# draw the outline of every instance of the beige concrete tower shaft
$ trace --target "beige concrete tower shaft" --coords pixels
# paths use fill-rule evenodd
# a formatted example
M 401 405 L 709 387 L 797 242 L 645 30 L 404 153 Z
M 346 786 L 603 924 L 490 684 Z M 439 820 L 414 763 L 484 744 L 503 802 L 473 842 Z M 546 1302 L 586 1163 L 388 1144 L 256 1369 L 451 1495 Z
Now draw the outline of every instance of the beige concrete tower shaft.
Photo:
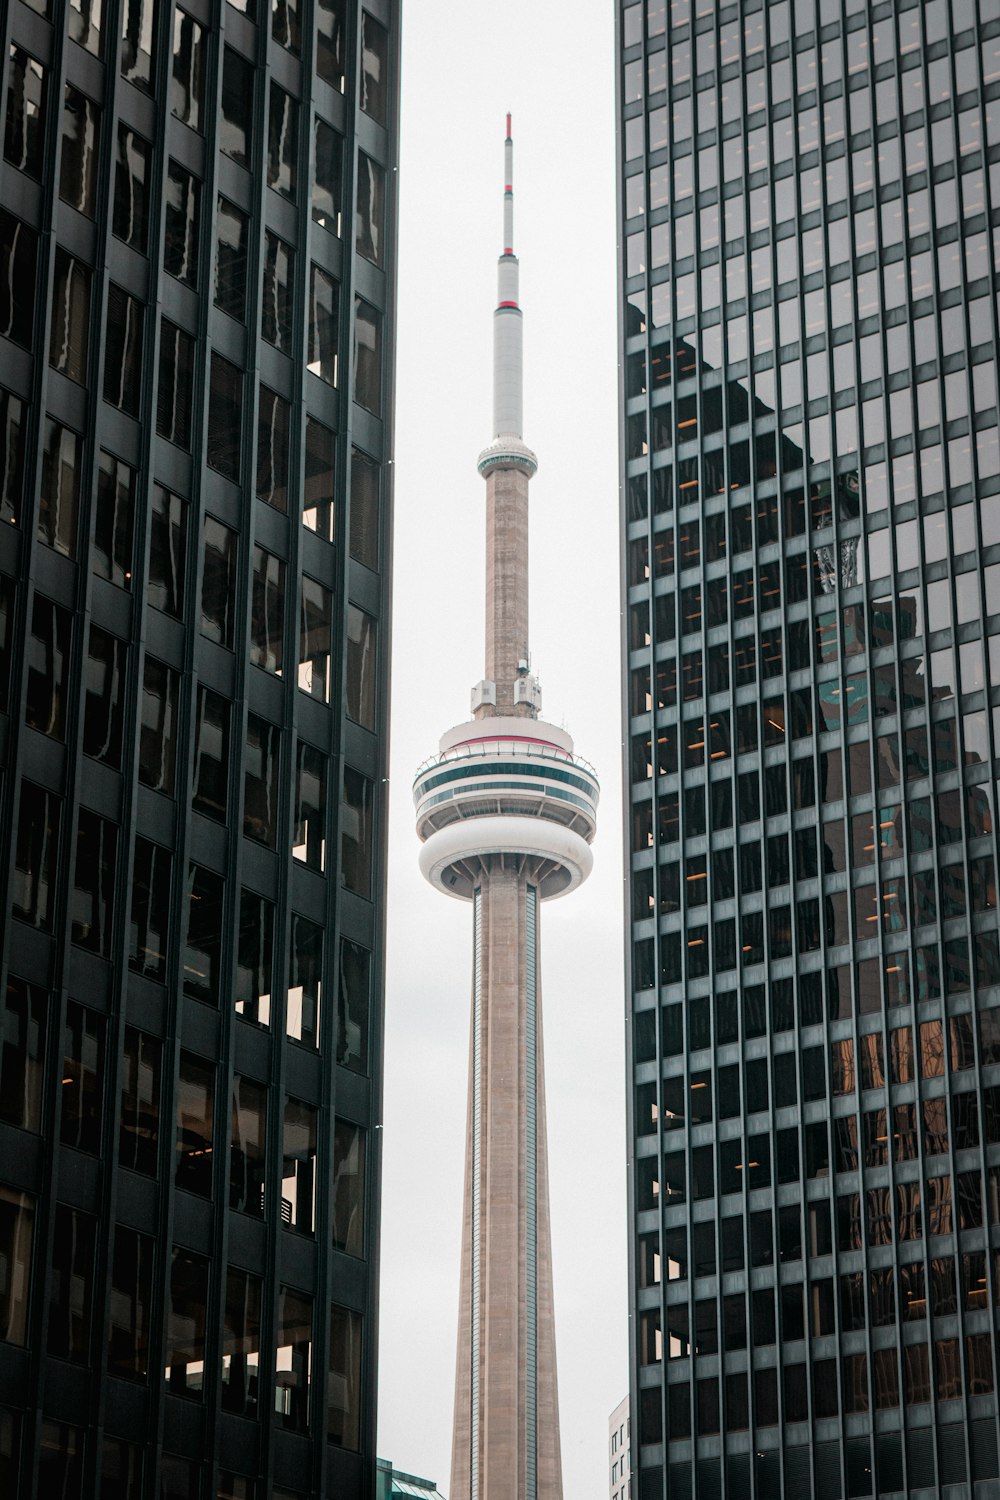
M 525 678 L 528 668 L 528 505 L 530 476 L 520 468 L 494 467 L 487 476 L 486 521 L 486 677 L 496 685 L 496 704 L 483 706 L 486 711 L 476 717 L 510 714 L 521 717 L 535 717 L 535 708 L 528 702 L 515 703 L 516 684 Z

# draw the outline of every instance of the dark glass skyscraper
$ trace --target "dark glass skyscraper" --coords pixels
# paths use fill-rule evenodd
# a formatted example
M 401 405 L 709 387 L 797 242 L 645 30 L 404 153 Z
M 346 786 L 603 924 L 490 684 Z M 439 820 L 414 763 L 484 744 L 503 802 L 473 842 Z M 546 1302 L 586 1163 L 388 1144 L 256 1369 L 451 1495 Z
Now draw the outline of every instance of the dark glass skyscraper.
M 398 14 L 394 0 L 30 0 L 2 8 L 3 157 L 0 170 L 0 844 L 6 852 L 0 883 L 0 1493 L 24 1500 L 254 1500 L 373 1495 L 387 671 Z
M 618 6 L 622 507 L 627 805 L 633 1477 L 635 1500 L 836 1500 L 850 1496 L 988 1496 L 999 1485 L 996 1310 L 1000 1302 L 1000 964 L 996 904 L 996 759 L 1000 733 L 1000 456 L 998 445 L 997 243 L 1000 232 L 1000 8 L 991 0 L 742 0 L 644 0 Z

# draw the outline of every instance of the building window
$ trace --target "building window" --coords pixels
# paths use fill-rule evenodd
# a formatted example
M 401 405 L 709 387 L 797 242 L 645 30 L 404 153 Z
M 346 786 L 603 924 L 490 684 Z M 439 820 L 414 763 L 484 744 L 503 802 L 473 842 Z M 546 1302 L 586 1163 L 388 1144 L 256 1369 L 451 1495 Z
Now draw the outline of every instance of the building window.
M 241 323 L 246 313 L 246 286 L 249 228 L 249 218 L 231 203 L 220 195 L 218 199 L 215 225 L 216 243 L 216 260 L 214 298 L 216 306 Z
M 101 50 L 102 0 L 71 0 L 67 13 L 67 32 L 70 38 L 95 56 L 100 56 Z
M 111 282 L 108 287 L 103 395 L 105 401 L 132 417 L 138 417 L 140 408 L 144 311 L 141 303 Z M 163 369 L 163 356 L 161 350 L 161 374 Z M 163 324 L 165 330 L 172 325 Z
M 27 348 L 31 348 L 33 327 L 37 260 L 37 237 L 36 232 L 4 210 L 0 208 L 0 334 Z
M 158 387 L 157 392 L 157 433 L 182 449 L 190 450 L 191 444 L 195 346 L 193 338 L 183 330 L 164 318 L 161 322 Z
M 340 93 L 344 93 L 345 69 L 345 17 L 344 0 L 319 0 L 316 9 L 317 30 L 316 67 L 319 77 Z
M 334 1304 L 330 1311 L 330 1345 L 328 1391 L 327 1438 L 336 1445 L 354 1452 L 361 1451 L 361 1394 L 362 1319 L 360 1314 Z
M 85 216 L 93 218 L 96 211 L 97 168 L 100 133 L 100 113 L 97 105 L 71 84 L 66 84 L 64 94 L 62 143 L 60 165 L 60 198 Z
M 296 194 L 298 143 L 298 103 L 272 80 L 270 90 L 267 167 L 267 181 L 269 186 L 290 200 L 294 200 Z
M 315 1108 L 292 1098 L 286 1098 L 284 1114 L 281 1212 L 281 1224 L 308 1235 L 314 1234 L 315 1223 L 317 1128 Z
M 255 891 L 243 889 L 241 893 L 240 918 L 234 999 L 235 1011 L 244 1019 L 266 1027 L 270 1025 L 272 981 L 274 905 Z
M 143 1470 L 143 1449 L 137 1444 L 113 1438 L 105 1434 L 102 1445 L 101 1466 L 101 1495 L 121 1496 L 127 1500 L 141 1493 Z
M 94 528 L 95 532 L 91 556 L 93 571 L 120 587 L 130 588 L 132 573 L 132 545 L 136 474 L 128 464 L 103 451 L 99 454 Z
M 211 359 L 207 446 L 207 459 L 209 466 L 234 483 L 239 481 L 242 443 L 243 372 L 228 360 L 213 352 Z
M 221 646 L 231 648 L 233 643 L 237 598 L 236 568 L 238 539 L 236 533 L 211 516 L 206 516 L 204 526 L 204 550 L 201 619 L 201 633 Z
M 341 231 L 342 170 L 342 138 L 328 123 L 317 117 L 314 122 L 315 152 L 314 170 L 312 180 L 312 219 L 319 225 L 339 238 Z
M 14 859 L 12 912 L 14 916 L 43 931 L 51 931 L 54 913 L 52 909 L 60 824 L 60 801 L 54 794 L 26 781 L 21 782 L 18 807 L 18 828 Z
M 383 26 L 365 11 L 361 13 L 361 78 L 360 103 L 362 110 L 381 125 L 387 125 L 388 81 L 388 34 Z
M 312 1298 L 282 1286 L 279 1296 L 278 1317 L 275 1357 L 275 1409 L 287 1429 L 303 1432 L 309 1431 L 312 1345 Z
M 300 27 L 299 0 L 273 0 L 271 21 L 273 38 L 282 46 L 297 56 L 300 50 Z
M 177 1187 L 207 1198 L 212 1196 L 213 1129 L 215 1069 L 212 1063 L 189 1052 L 181 1051 L 176 1100 L 175 1182 Z
M 71 661 L 72 619 L 71 613 L 37 592 L 33 597 L 31 632 L 27 645 L 27 682 L 25 704 L 25 721 L 29 727 L 58 740 L 65 739 L 66 693 Z
M 265 1211 L 266 1155 L 266 1121 L 267 1087 L 247 1078 L 234 1076 L 232 1085 L 229 1207 L 260 1219 Z
M 222 77 L 221 108 L 219 123 L 219 146 L 222 151 L 241 166 L 249 166 L 254 94 L 254 70 L 252 65 L 227 45 L 224 49 Z
M 323 929 L 300 915 L 292 913 L 286 1021 L 286 1034 L 307 1045 L 318 1049 L 320 1042 L 323 949 Z
M 380 465 L 355 447 L 351 456 L 349 550 L 352 557 L 370 569 L 378 570 Z
M 40 181 L 42 176 L 45 128 L 45 113 L 47 86 L 47 71 L 42 64 L 12 42 L 9 49 L 8 80 L 5 113 L 4 157 L 11 165 Z
M 279 810 L 280 730 L 252 713 L 248 714 L 247 723 L 246 750 L 244 757 L 245 778 L 244 783 L 244 834 L 271 848 L 276 847 Z
M 361 406 L 377 415 L 381 407 L 381 374 L 382 358 L 381 335 L 381 314 L 372 306 L 361 298 L 355 297 L 354 357 L 355 369 L 355 385 L 354 398 Z
M 123 0 L 122 11 L 122 32 L 121 69 L 122 77 L 147 93 L 152 91 L 154 45 L 155 41 L 155 0 Z
M 348 717 L 366 729 L 375 730 L 375 716 L 376 622 L 373 618 L 353 604 L 349 604 L 347 612 L 347 681 L 346 704 Z
M 52 1246 L 52 1263 L 49 1281 L 49 1299 L 47 1333 L 47 1353 L 81 1364 L 90 1363 L 91 1312 L 96 1266 L 97 1220 L 91 1215 L 57 1203 Z
M 189 872 L 187 933 L 183 961 L 183 986 L 185 994 L 211 1005 L 217 1005 L 219 1001 L 222 948 L 222 934 L 224 907 L 224 882 L 223 877 L 192 863 Z
M 0 388 L 0 523 L 20 525 L 24 495 L 24 470 L 26 427 L 26 410 L 24 402 L 12 394 Z
M 149 604 L 176 618 L 182 616 L 186 561 L 187 506 L 180 497 L 169 492 L 161 485 L 153 484 L 149 521 L 150 549 L 146 596 Z
M 339 1065 L 361 1074 L 367 1074 L 371 975 L 371 955 L 368 950 L 347 939 L 341 940 L 338 977 L 336 1061 Z
M 306 422 L 305 465 L 302 520 L 304 525 L 327 541 L 333 542 L 335 534 L 334 478 L 335 440 L 334 433 L 312 417 L 308 417 Z
M 358 253 L 379 267 L 383 264 L 385 207 L 384 194 L 384 169 L 360 151 L 358 163 L 356 230 L 355 247 Z
M 259 1278 L 243 1270 L 229 1266 L 226 1282 L 226 1296 L 223 1321 L 221 1403 L 224 1410 L 252 1418 L 257 1415 L 260 1378 L 261 1320 L 261 1282 Z
M 334 1182 L 333 1243 L 334 1248 L 359 1257 L 364 1256 L 365 1240 L 365 1155 L 366 1133 L 362 1127 L 345 1120 L 337 1119 L 334 1125 Z
M 201 131 L 207 54 L 207 45 L 203 28 L 191 17 L 178 8 L 174 13 L 172 65 L 169 98 L 171 114 L 196 131 Z
M 55 251 L 50 323 L 49 362 L 52 367 L 78 383 L 85 384 L 89 336 L 91 270 L 64 248 L 57 246 Z
M 293 857 L 320 872 L 325 871 L 326 837 L 325 828 L 326 758 L 322 752 L 300 740 L 298 745 L 295 792 L 295 821 L 292 850 Z
M 79 813 L 76 850 L 74 887 L 71 894 L 72 942 L 104 958 L 111 957 L 111 950 L 117 847 L 117 829 L 115 824 L 82 807 Z
M 87 660 L 85 666 L 85 684 L 83 746 L 84 754 L 120 770 L 124 723 L 124 704 L 127 645 L 97 626 L 91 625 Z
M 145 254 L 148 230 L 151 169 L 151 145 L 125 124 L 119 124 L 115 168 L 112 226 L 114 235 L 141 254 Z
M 338 381 L 338 283 L 326 272 L 313 263 L 310 268 L 309 317 L 307 363 L 308 370 L 330 385 L 336 386 Z
M 261 321 L 261 337 L 272 344 L 282 353 L 291 355 L 293 346 L 293 299 L 294 251 L 271 231 L 266 229 L 265 234 Z
M 175 765 L 178 715 L 179 673 L 148 655 L 145 660 L 141 709 L 138 774 L 140 783 L 169 796 L 173 796 L 175 781 Z
M 250 638 L 250 660 L 252 664 L 279 677 L 283 674 L 283 642 L 285 586 L 285 563 L 258 546 L 254 546 L 254 560 Z
M 290 408 L 288 403 L 264 385 L 259 386 L 256 479 L 256 493 L 258 498 L 283 513 L 288 513 L 288 479 Z
M 325 703 L 330 702 L 331 676 L 331 594 L 321 585 L 303 574 L 301 582 L 301 605 L 298 686 L 311 697 Z
M 63 1035 L 63 1051 L 61 1083 L 60 1140 L 64 1144 L 96 1156 L 100 1154 L 106 1023 L 104 1017 L 82 1005 L 68 1001 Z
M 153 980 L 163 981 L 166 976 L 166 954 L 170 897 L 171 856 L 169 851 L 141 837 L 136 837 L 133 862 L 131 909 L 129 940 L 129 967 Z
M 158 1176 L 159 1136 L 162 1042 L 127 1024 L 124 1030 L 118 1159 L 121 1166 L 154 1178 Z
M 116 1224 L 112 1259 L 110 1301 L 110 1326 L 108 1346 L 108 1370 L 114 1374 L 144 1380 L 148 1374 L 149 1345 L 152 1317 L 152 1290 L 155 1241 L 152 1237 Z
M 40 540 L 67 556 L 75 556 L 81 473 L 82 441 L 78 435 L 48 416 L 45 420 L 38 516 L 38 535 Z
M 198 280 L 200 206 L 201 183 L 172 158 L 168 165 L 165 187 L 165 217 L 163 263 L 166 272 L 191 288 L 197 288 Z
M 171 1394 L 200 1400 L 203 1394 L 205 1359 L 205 1334 L 208 1297 L 209 1261 L 185 1249 L 175 1247 L 172 1253 L 169 1289 L 165 1367 L 166 1378 Z
M 224 823 L 227 811 L 229 771 L 229 727 L 230 705 L 227 699 L 200 684 L 197 693 L 192 801 L 193 810 Z
M 22 1347 L 26 1345 L 30 1292 L 35 1200 L 28 1194 L 0 1185 L 0 1339 Z
M 48 1013 L 48 996 L 45 989 L 9 974 L 6 984 L 0 1018 L 0 1120 L 33 1133 L 40 1133 L 46 1071 L 45 1060 Z
M 341 875 L 343 884 L 350 890 L 367 899 L 371 899 L 374 819 L 374 784 L 352 767 L 344 767 L 344 790 L 341 808 Z

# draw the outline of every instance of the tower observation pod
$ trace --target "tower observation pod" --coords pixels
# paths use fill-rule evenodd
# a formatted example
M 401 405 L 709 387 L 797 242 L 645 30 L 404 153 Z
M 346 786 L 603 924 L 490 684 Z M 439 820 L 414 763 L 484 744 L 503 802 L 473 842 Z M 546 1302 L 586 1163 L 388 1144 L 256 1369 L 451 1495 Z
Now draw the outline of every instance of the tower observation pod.
M 509 114 L 505 141 L 504 240 L 499 262 L 493 350 L 493 442 L 479 455 L 478 468 L 486 484 L 486 675 L 472 690 L 472 719 L 444 733 L 438 754 L 419 768 L 413 786 L 422 873 L 443 893 L 473 904 L 473 970 L 470 1066 L 459 1316 L 450 1500 L 563 1500 L 554 1329 L 541 1009 L 539 915 L 541 902 L 571 893 L 590 874 L 599 787 L 594 770 L 576 755 L 570 735 L 540 718 L 541 691 L 531 671 L 528 644 L 528 492 L 538 461 L 522 438 L 522 317 L 513 234 L 513 148 Z

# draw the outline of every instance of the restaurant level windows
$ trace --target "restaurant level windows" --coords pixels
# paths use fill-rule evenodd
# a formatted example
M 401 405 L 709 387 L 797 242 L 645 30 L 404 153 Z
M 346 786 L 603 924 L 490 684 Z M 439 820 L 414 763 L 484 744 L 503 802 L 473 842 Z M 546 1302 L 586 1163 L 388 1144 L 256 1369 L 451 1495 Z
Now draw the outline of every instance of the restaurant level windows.
M 37 592 L 33 597 L 31 631 L 27 645 L 27 687 L 25 705 L 25 722 L 31 727 L 58 740 L 65 739 L 67 705 L 66 696 L 70 666 L 72 620 L 71 613 Z
M 362 1359 L 362 1318 L 360 1314 L 334 1304 L 330 1311 L 330 1341 L 327 1424 L 327 1437 L 333 1444 L 351 1451 L 359 1451 L 361 1444 L 362 1393 L 361 1379 Z
M 371 952 L 348 939 L 341 939 L 338 973 L 336 1059 L 338 1064 L 361 1074 L 367 1073 L 369 1017 L 371 994 Z
M 120 768 L 124 723 L 124 706 L 127 645 L 93 624 L 90 630 L 87 660 L 85 664 L 85 688 L 83 742 L 84 753 L 115 768 Z
M 244 1077 L 234 1076 L 232 1085 L 229 1166 L 229 1207 L 260 1219 L 264 1216 L 266 1185 L 266 1134 L 267 1086 Z
M 291 354 L 293 348 L 294 282 L 294 250 L 273 233 L 267 229 L 265 233 L 261 314 L 261 337 L 285 354 Z
M 207 60 L 207 40 L 203 27 L 184 11 L 177 9 L 174 15 L 172 64 L 169 94 L 170 112 L 183 123 L 198 131 L 202 129 L 203 106 Z
M 131 907 L 128 954 L 130 968 L 162 983 L 166 975 L 167 933 L 170 899 L 171 856 L 169 851 L 141 837 L 137 837 L 135 843 L 131 888 Z
M 27 781 L 22 781 L 20 789 L 12 887 L 13 894 L 12 909 L 14 916 L 43 931 L 51 931 L 54 919 L 54 887 L 58 849 L 61 808 L 60 800 L 54 794 Z
M 138 417 L 140 409 L 144 310 L 140 302 L 112 282 L 107 296 L 103 396 L 108 403 L 131 417 Z M 161 378 L 164 368 L 164 357 L 161 349 Z M 171 326 L 164 323 L 164 330 Z
M 278 1319 L 275 1343 L 275 1410 L 286 1429 L 307 1433 L 310 1424 L 313 1304 L 311 1297 L 281 1286 L 278 1302 Z
M 46 1073 L 45 1061 L 48 1024 L 48 994 L 41 987 L 8 974 L 0 1014 L 0 1121 L 37 1134 L 41 1129 Z
M 74 883 L 71 895 L 72 943 L 105 958 L 111 957 L 112 919 L 114 904 L 117 851 L 117 829 L 115 824 L 82 807 L 79 812 L 74 871 Z
M 95 533 L 91 555 L 92 571 L 121 587 L 130 588 L 132 573 L 132 542 L 136 473 L 128 464 L 106 452 L 99 453 L 94 527 Z
M 236 533 L 211 516 L 206 516 L 204 524 L 204 548 L 201 615 L 201 633 L 221 646 L 232 648 L 234 638 L 237 600 L 237 584 L 236 573 L 238 538 Z
M 106 1022 L 103 1016 L 73 1001 L 68 1001 L 63 1032 L 63 1050 L 61 1079 L 60 1138 L 62 1143 L 94 1155 L 100 1155 Z
M 221 1403 L 224 1410 L 252 1418 L 257 1414 L 259 1394 L 261 1335 L 261 1282 L 259 1278 L 232 1265 L 227 1271 L 222 1341 Z
M 285 575 L 285 563 L 256 545 L 254 553 L 250 639 L 250 660 L 252 664 L 279 677 L 283 674 Z
M 163 1047 L 160 1040 L 144 1033 L 132 1026 L 125 1026 L 123 1047 L 118 1157 L 121 1166 L 151 1177 L 158 1176 L 160 1104 Z
M 258 396 L 258 427 L 256 473 L 256 496 L 283 513 L 287 513 L 288 501 L 290 408 L 288 403 L 264 385 L 260 385 Z
M 115 164 L 112 228 L 114 235 L 139 253 L 144 254 L 146 249 L 150 211 L 151 169 L 151 145 L 125 124 L 119 123 Z
M 215 1067 L 212 1063 L 189 1052 L 181 1051 L 176 1100 L 175 1181 L 177 1186 L 207 1198 L 212 1197 L 212 1164 L 213 1160 Z
M 91 269 L 63 247 L 57 246 L 55 252 L 52 290 L 49 347 L 49 365 L 78 384 L 86 384 L 90 326 Z
M 153 1309 L 152 1291 L 155 1241 L 152 1237 L 116 1224 L 113 1244 L 109 1306 L 110 1324 L 108 1347 L 108 1368 L 111 1373 L 144 1380 L 148 1373 L 149 1347 Z
M 374 849 L 374 783 L 350 766 L 344 768 L 343 798 L 341 806 L 341 879 L 346 888 L 367 899 L 371 899 Z
M 163 265 L 166 272 L 191 288 L 197 288 L 199 263 L 199 240 L 201 184 L 183 167 L 171 158 L 166 175 Z
M 32 343 L 37 265 L 37 233 L 5 210 L 0 208 L 0 334 L 29 349 Z
M 308 370 L 326 383 L 336 387 L 338 381 L 338 303 L 339 285 L 328 273 L 313 263 L 310 268 L 307 363 Z
M 388 85 L 388 34 L 384 27 L 365 11 L 361 13 L 361 76 L 360 99 L 361 109 L 381 125 L 387 125 Z
M 100 138 L 100 112 L 97 105 L 72 84 L 66 84 L 64 91 L 59 191 L 62 200 L 87 217 L 93 218 L 96 210 L 97 169 Z
M 186 943 L 182 957 L 184 993 L 207 1004 L 218 1005 L 220 993 L 225 895 L 223 877 L 192 863 L 189 871 Z
M 206 1315 L 208 1306 L 209 1261 L 183 1248 L 174 1247 L 171 1259 L 165 1357 L 165 1375 L 171 1395 L 201 1400 L 204 1384 Z
M 184 450 L 190 450 L 191 442 L 195 352 L 194 340 L 192 336 L 165 318 L 161 322 L 156 415 L 157 433 Z
M 226 822 L 229 773 L 229 732 L 230 704 L 224 697 L 199 684 L 197 693 L 191 805 L 194 810 L 221 822 Z
M 241 893 L 234 999 L 235 1011 L 244 1019 L 266 1027 L 270 1024 L 272 984 L 274 905 L 253 890 L 243 889 Z
M 45 130 L 47 83 L 47 68 L 16 44 L 10 43 L 8 63 L 3 156 L 11 165 L 40 181 L 42 176 Z
M 244 834 L 272 848 L 276 845 L 279 811 L 280 730 L 254 714 L 248 714 L 246 744 L 244 758 Z
M 82 1365 L 90 1362 L 92 1292 L 96 1269 L 97 1221 L 94 1216 L 60 1203 L 55 1208 L 51 1267 L 48 1285 L 47 1353 Z
M 30 1303 L 35 1207 L 35 1199 L 30 1195 L 0 1184 L 0 1340 L 19 1346 L 27 1344 L 28 1319 Z
M 378 566 L 381 465 L 355 447 L 351 452 L 349 548 L 350 555 L 370 569 L 377 570 Z
M 341 231 L 342 205 L 342 174 L 343 144 L 342 137 L 325 121 L 317 117 L 314 126 L 314 167 L 312 179 L 312 204 L 311 209 L 313 221 L 339 238 Z
M 299 104 L 272 80 L 270 87 L 270 102 L 268 128 L 267 185 L 291 201 L 296 197 L 299 118 Z
M 326 786 L 327 760 L 322 752 L 300 740 L 298 745 L 296 770 L 294 824 L 292 846 L 293 857 L 320 872 L 324 871 L 326 863 Z
M 346 15 L 345 10 L 345 0 L 318 0 L 316 11 L 317 30 L 316 49 L 316 67 L 319 77 L 340 93 L 344 92 L 345 78 Z

